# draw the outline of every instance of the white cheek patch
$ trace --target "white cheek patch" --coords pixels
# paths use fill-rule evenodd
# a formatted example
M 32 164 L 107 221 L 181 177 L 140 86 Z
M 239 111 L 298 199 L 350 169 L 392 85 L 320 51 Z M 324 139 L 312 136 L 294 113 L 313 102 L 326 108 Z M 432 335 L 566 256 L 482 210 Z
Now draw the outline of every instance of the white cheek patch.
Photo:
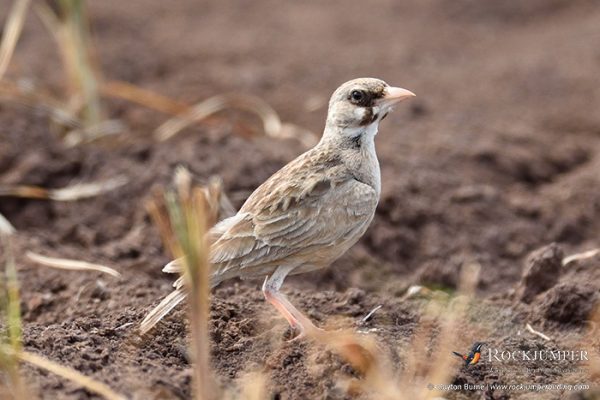
M 366 113 L 366 109 L 365 109 L 361 107 L 359 108 L 355 108 L 353 112 L 356 119 L 356 120 L 360 121 L 365 117 Z

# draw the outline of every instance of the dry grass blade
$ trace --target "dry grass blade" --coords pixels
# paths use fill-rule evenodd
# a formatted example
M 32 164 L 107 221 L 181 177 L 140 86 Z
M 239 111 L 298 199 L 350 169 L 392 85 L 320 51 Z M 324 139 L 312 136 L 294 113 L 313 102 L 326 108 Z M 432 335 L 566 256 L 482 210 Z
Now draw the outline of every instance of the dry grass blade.
M 562 265 L 565 266 L 569 264 L 574 261 L 582 260 L 586 259 L 591 258 L 599 254 L 600 254 L 600 248 L 596 248 L 585 252 L 575 254 L 565 257 L 562 261 Z
M 71 368 L 59 364 L 38 355 L 25 351 L 21 351 L 15 354 L 16 358 L 22 361 L 30 364 L 64 378 L 80 386 L 109 400 L 126 400 L 126 397 L 113 391 L 110 387 L 103 383 L 86 376 Z M 11 352 L 13 350 L 5 349 L 5 351 Z
M 175 210 L 175 215 L 172 207 L 173 193 L 167 194 L 161 191 L 154 191 L 153 199 L 146 204 L 146 208 L 158 229 L 165 246 L 175 259 L 163 268 L 163 272 L 183 274 L 172 284 L 176 289 L 149 312 L 140 324 L 140 334 L 146 334 L 166 315 L 188 296 L 188 289 L 185 260 L 181 254 L 185 253 L 180 240 L 176 233 L 181 224 L 176 224 L 177 218 L 172 217 L 181 213 Z M 218 219 L 231 214 L 233 208 L 222 190 L 221 180 L 213 177 L 207 185 L 192 188 L 192 177 L 189 171 L 183 167 L 179 166 L 174 175 L 174 185 L 180 198 L 197 197 L 196 203 L 203 203 L 203 218 L 208 221 L 208 226 L 212 226 Z M 208 247 L 214 239 L 209 233 L 202 237 L 208 242 L 203 245 Z M 182 283 L 186 283 L 182 288 Z
M 29 198 L 36 199 L 48 199 L 56 201 L 74 201 L 86 198 L 94 197 L 122 186 L 127 183 L 127 179 L 123 176 L 119 176 L 114 178 L 99 182 L 72 185 L 61 189 L 48 189 L 35 186 L 19 185 L 12 185 L 0 186 L 0 196 Z
M 526 325 L 526 330 L 535 335 L 547 341 L 551 341 L 552 339 L 548 336 L 536 330 L 528 323 Z
M 366 323 L 372 319 L 375 313 L 383 307 L 383 305 L 379 305 L 374 308 L 361 319 L 358 323 L 360 325 L 362 325 Z
M 272 107 L 262 100 L 256 97 L 236 94 L 231 94 L 227 95 L 218 95 L 205 100 L 191 107 L 186 112 L 167 121 L 155 130 L 155 136 L 158 140 L 163 141 L 172 137 L 187 127 L 210 116 L 222 110 L 234 108 L 250 111 L 260 117 L 263 122 L 264 130 L 267 135 L 275 136 L 280 132 L 282 124 L 278 115 Z
M 4 276 L 0 276 L 0 314 L 3 318 L 0 324 L 1 339 L 0 358 L 0 371 L 5 372 L 8 379 L 13 397 L 19 399 L 28 397 L 26 388 L 22 381 L 18 366 L 18 361 L 14 355 L 22 350 L 22 324 L 21 319 L 19 285 L 17 275 L 16 267 L 13 256 L 10 239 L 7 237 L 0 237 L 4 255 L 6 259 L 4 271 Z
M 57 258 L 44 256 L 30 251 L 26 253 L 27 258 L 39 264 L 55 268 L 74 271 L 92 271 L 101 272 L 117 278 L 121 277 L 120 273 L 112 268 L 97 264 L 76 260 Z
M 73 201 L 85 198 L 94 197 L 101 194 L 115 189 L 124 185 L 129 181 L 123 176 L 117 176 L 117 177 L 109 179 L 105 181 L 90 183 L 78 184 L 60 189 L 50 190 L 49 193 L 49 198 L 56 201 Z
M 167 195 L 166 200 L 173 231 L 177 239 L 185 267 L 185 276 L 190 298 L 189 309 L 192 354 L 194 355 L 194 388 L 196 395 L 196 399 L 205 400 L 212 398 L 213 394 L 212 390 L 213 385 L 209 363 L 209 346 L 208 323 L 209 301 L 209 265 L 208 261 L 209 247 L 205 236 L 208 224 L 206 212 L 208 208 L 204 194 L 199 189 L 192 191 L 191 186 L 191 178 L 186 174 L 181 173 L 176 181 L 177 187 L 177 197 Z
M 165 245 L 170 249 L 174 257 L 180 259 L 184 267 L 183 276 L 185 287 L 175 290 L 147 315 L 141 326 L 142 332 L 147 332 L 176 304 L 187 295 L 190 300 L 188 306 L 191 335 L 191 352 L 194 362 L 193 377 L 195 398 L 202 400 L 212 399 L 214 395 L 214 385 L 209 364 L 209 346 L 208 323 L 209 301 L 209 275 L 210 267 L 208 262 L 209 246 L 206 234 L 208 227 L 212 225 L 210 208 L 212 204 L 202 188 L 192 186 L 191 174 L 185 168 L 179 167 L 174 176 L 175 191 L 155 193 L 153 202 L 149 204 L 148 209 L 159 229 Z
M 64 64 L 66 68 L 69 82 L 74 94 L 83 97 L 83 108 L 82 112 L 86 125 L 96 125 L 101 122 L 101 109 L 97 78 L 91 55 L 91 49 L 85 4 L 84 0 L 57 0 L 62 15 L 60 15 L 62 29 L 60 37 L 60 46 Z
M 99 87 L 95 64 L 93 60 L 91 43 L 84 0 L 56 0 L 57 8 L 56 14 L 49 5 L 44 2 L 36 2 L 34 9 L 48 30 L 56 41 L 62 58 L 73 105 L 72 110 L 81 115 L 84 127 L 94 127 L 102 122 L 102 109 L 99 94 Z M 87 140 L 83 137 L 82 142 Z M 85 130 L 80 132 L 86 134 Z
M 105 120 L 93 125 L 89 125 L 84 127 L 79 127 L 68 132 L 63 138 L 64 142 L 67 147 L 73 147 L 85 143 L 90 143 L 109 136 L 117 135 L 125 131 L 125 125 L 119 119 L 114 119 L 110 120 Z
M 2 36 L 2 41 L 0 44 L 0 79 L 2 79 L 8 67 L 17 42 L 22 30 L 23 25 L 30 0 L 15 0 L 15 1 L 7 19 Z
M 12 224 L 0 213 L 0 235 L 10 235 L 15 234 L 16 230 Z
M 126 100 L 166 114 L 177 115 L 188 111 L 189 107 L 187 104 L 177 101 L 167 97 L 131 84 L 127 82 L 119 81 L 108 81 L 101 84 L 100 88 L 102 95 Z

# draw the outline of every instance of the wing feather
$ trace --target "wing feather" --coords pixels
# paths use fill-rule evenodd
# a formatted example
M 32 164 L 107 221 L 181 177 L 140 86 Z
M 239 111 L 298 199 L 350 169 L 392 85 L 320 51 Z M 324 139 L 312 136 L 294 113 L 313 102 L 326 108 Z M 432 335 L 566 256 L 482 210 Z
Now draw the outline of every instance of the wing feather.
M 268 203 L 263 196 L 259 207 L 242 207 L 244 216 L 223 233 L 211 248 L 211 261 L 215 268 L 215 273 L 230 275 L 237 271 L 240 276 L 251 275 L 254 268 L 263 271 L 266 264 L 276 264 L 291 256 L 317 251 L 321 248 L 336 245 L 352 236 L 359 237 L 371 221 L 378 199 L 377 193 L 373 188 L 351 178 L 336 182 L 325 178 L 311 186 L 316 192 L 300 189 L 292 184 L 286 187 L 279 187 L 272 191 Z

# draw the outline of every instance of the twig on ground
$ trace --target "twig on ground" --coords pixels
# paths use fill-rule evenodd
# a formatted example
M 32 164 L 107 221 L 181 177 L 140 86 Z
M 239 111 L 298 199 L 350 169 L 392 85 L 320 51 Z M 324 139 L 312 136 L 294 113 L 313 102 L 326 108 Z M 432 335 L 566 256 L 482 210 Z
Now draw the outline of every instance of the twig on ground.
M 551 341 L 552 339 L 548 336 L 536 330 L 528 323 L 526 325 L 526 330 L 535 335 L 547 341 Z
M 596 248 L 591 250 L 580 253 L 574 254 L 563 258 L 562 262 L 562 266 L 566 266 L 572 262 L 575 261 L 582 260 L 594 257 L 595 256 L 600 253 L 600 248 Z
M 373 315 L 380 309 L 384 306 L 381 305 L 379 305 L 374 308 L 365 316 L 358 322 L 359 325 L 363 325 L 372 319 Z

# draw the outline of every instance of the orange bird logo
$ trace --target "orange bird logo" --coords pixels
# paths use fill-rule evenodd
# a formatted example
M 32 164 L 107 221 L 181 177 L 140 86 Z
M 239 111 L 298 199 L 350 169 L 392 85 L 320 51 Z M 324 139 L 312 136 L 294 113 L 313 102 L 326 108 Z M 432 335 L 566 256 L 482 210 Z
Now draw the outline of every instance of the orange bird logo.
M 453 354 L 459 357 L 465 361 L 465 365 L 474 365 L 478 363 L 480 359 L 481 355 L 481 350 L 482 346 L 486 343 L 478 342 L 476 342 L 472 347 L 470 352 L 466 355 L 456 352 L 453 351 Z

